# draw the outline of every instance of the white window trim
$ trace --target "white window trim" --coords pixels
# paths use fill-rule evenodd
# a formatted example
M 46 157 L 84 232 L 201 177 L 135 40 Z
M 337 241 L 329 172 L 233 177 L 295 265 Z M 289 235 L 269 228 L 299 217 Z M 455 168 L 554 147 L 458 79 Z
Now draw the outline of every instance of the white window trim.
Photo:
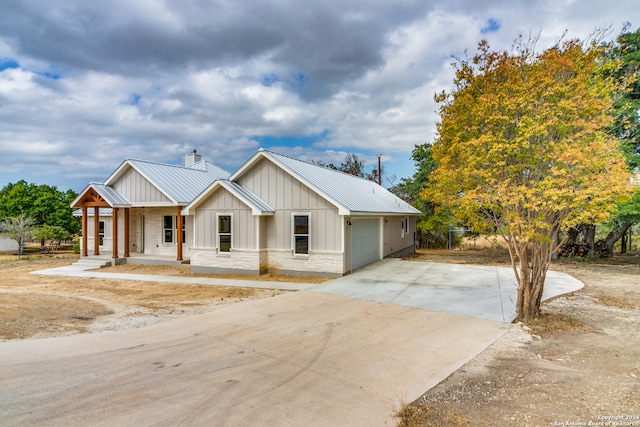
M 407 235 L 409 234 L 409 216 L 405 217 L 401 220 L 401 237 L 403 238 Z
M 174 215 L 163 215 L 162 218 L 162 236 L 161 238 L 162 244 L 167 246 L 175 244 L 176 232 L 176 219 Z M 165 218 L 167 217 L 171 217 L 171 222 L 172 220 L 170 231 L 171 229 L 172 237 L 171 242 L 169 242 L 165 241 L 165 232 L 169 229 L 165 227 Z
M 216 239 L 215 243 L 216 245 L 217 253 L 222 254 L 229 254 L 234 246 L 233 245 L 234 241 L 233 232 L 233 228 L 234 222 L 233 213 L 228 213 L 220 212 L 216 214 L 216 225 L 215 223 L 216 231 Z M 221 217 L 230 217 L 230 251 L 228 252 L 220 250 L 220 240 L 219 219 Z
M 177 245 L 177 238 L 178 232 L 183 232 L 183 240 L 182 244 L 184 245 L 186 242 L 187 233 L 186 235 L 186 216 L 182 216 L 182 224 L 183 230 L 178 230 L 178 217 L 175 215 L 163 215 L 162 224 L 162 244 L 166 246 Z M 166 230 L 169 229 L 165 228 L 164 219 L 166 217 L 172 217 L 171 231 L 172 229 L 172 238 L 171 242 L 166 242 L 164 236 Z
M 182 217 L 182 230 L 177 229 L 178 225 L 177 216 L 175 218 L 175 225 L 176 233 L 178 232 L 182 233 L 182 244 L 185 245 L 187 237 L 186 228 L 186 224 L 187 216 L 181 215 Z M 174 243 L 177 243 L 177 237 L 176 239 L 177 234 L 175 234 L 174 237 Z
M 98 235 L 99 245 L 102 246 L 104 245 L 104 241 L 106 237 L 106 222 L 103 220 L 99 220 L 98 231 Z M 100 229 L 102 229 L 102 232 L 100 232 Z M 102 243 L 99 242 L 102 241 Z
M 291 217 L 291 247 L 292 253 L 294 257 L 308 258 L 309 254 L 311 250 L 311 240 L 312 242 L 311 233 L 312 227 L 311 220 L 311 216 L 310 212 L 292 212 Z M 308 232 L 306 235 L 308 239 L 307 244 L 307 253 L 296 253 L 295 236 L 296 238 L 295 227 L 295 216 L 306 216 L 308 219 Z

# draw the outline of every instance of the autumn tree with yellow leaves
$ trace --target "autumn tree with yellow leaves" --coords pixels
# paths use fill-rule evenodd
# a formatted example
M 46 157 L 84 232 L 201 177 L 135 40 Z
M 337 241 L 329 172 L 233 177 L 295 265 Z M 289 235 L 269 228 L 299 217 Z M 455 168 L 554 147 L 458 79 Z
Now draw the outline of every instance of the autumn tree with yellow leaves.
M 493 229 L 507 241 L 517 285 L 517 320 L 529 322 L 539 314 L 545 279 L 556 244 L 559 230 L 569 228 L 587 218 L 592 222 L 605 221 L 608 215 L 630 192 L 630 176 L 620 149 L 620 143 L 605 132 L 612 120 L 613 98 L 617 91 L 614 81 L 601 68 L 615 66 L 614 62 L 603 60 L 601 49 L 595 44 L 584 44 L 577 40 L 569 40 L 539 53 L 535 52 L 533 41 L 516 43 L 512 51 L 492 51 L 487 41 L 480 41 L 477 54 L 471 58 L 457 61 L 453 91 L 436 95 L 439 111 L 438 135 L 433 145 L 433 158 L 438 166 L 430 177 L 430 183 L 423 192 L 423 197 L 450 208 L 461 221 L 478 231 Z

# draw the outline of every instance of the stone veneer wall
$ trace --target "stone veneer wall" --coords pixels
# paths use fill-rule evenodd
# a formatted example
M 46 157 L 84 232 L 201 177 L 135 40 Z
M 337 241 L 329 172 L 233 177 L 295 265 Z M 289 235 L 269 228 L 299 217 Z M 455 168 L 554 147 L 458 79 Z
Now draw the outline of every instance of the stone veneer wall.
M 291 250 L 245 250 L 233 249 L 228 253 L 218 253 L 216 248 L 203 248 L 191 247 L 190 251 L 191 257 L 190 261 L 192 273 L 224 273 L 257 274 L 268 272 L 297 275 L 315 275 L 333 277 L 339 277 L 343 275 L 343 255 L 339 252 L 321 252 L 313 251 L 307 256 L 292 256 Z
M 266 257 L 266 250 L 251 250 L 233 249 L 229 252 L 218 253 L 217 248 L 206 248 L 192 247 L 190 250 L 190 259 L 191 271 L 195 273 L 215 273 L 222 274 L 226 273 L 249 274 L 257 275 L 266 272 L 265 264 L 260 261 Z
M 272 249 L 268 251 L 267 268 L 268 272 L 297 275 L 313 275 L 331 277 L 342 277 L 344 267 L 343 254 L 340 252 L 318 251 L 310 251 L 309 256 L 299 255 L 293 256 L 291 250 L 276 250 Z

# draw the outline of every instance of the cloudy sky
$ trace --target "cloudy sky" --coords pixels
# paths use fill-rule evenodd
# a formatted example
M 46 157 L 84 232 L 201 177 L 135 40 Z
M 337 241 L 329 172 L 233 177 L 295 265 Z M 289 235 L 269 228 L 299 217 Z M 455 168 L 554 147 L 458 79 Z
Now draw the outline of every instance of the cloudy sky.
M 494 49 L 508 49 L 518 33 L 541 32 L 538 48 L 551 47 L 566 30 L 569 37 L 587 38 L 597 27 L 611 27 L 610 38 L 615 38 L 625 22 L 631 22 L 633 31 L 640 26 L 640 10 L 636 0 L 243 0 L 0 0 L 0 188 L 19 179 L 79 191 L 90 181 L 102 182 L 126 157 L 181 165 L 185 154 L 195 149 L 206 159 L 232 172 L 260 147 L 305 160 L 319 160 L 340 164 L 346 153 L 357 153 L 372 169 L 380 153 L 387 173 L 399 179 L 414 174 L 411 151 L 416 144 L 433 141 L 437 117 L 433 94 L 453 87 L 452 57 L 474 52 L 479 40 L 486 38 Z

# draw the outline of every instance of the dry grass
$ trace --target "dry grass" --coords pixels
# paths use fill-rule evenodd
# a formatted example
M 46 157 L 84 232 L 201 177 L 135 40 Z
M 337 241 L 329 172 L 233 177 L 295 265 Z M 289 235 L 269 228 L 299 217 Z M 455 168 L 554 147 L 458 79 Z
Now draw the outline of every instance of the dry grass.
M 549 337 L 561 331 L 564 331 L 580 329 L 585 326 L 571 314 L 545 313 L 541 313 L 537 318 L 530 322 L 527 326 L 532 334 L 537 335 L 544 338 Z
M 437 411 L 434 406 L 430 405 L 423 406 L 409 405 L 404 404 L 396 416 L 399 420 L 398 427 L 436 427 L 447 426 L 458 427 L 481 426 L 487 426 L 490 424 L 480 423 L 472 423 L 470 420 L 451 411 L 447 411 L 443 413 Z
M 636 306 L 634 302 L 628 299 L 624 298 L 617 297 L 611 295 L 599 294 L 594 296 L 598 303 L 605 306 L 621 308 L 622 309 L 635 309 Z

